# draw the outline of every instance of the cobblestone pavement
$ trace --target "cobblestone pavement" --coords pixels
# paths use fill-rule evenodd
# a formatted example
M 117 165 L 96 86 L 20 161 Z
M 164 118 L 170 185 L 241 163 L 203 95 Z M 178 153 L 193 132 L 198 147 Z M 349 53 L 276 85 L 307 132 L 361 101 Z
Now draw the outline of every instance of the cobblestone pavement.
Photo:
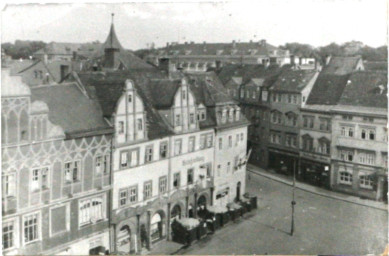
M 178 254 L 314 254 L 346 254 L 351 255 L 382 254 L 387 244 L 388 224 L 388 212 L 326 197 L 300 190 L 294 191 L 297 204 L 295 208 L 295 231 L 294 236 L 290 236 L 291 218 L 291 209 L 292 189 L 288 185 L 253 174 L 251 174 L 251 178 L 247 182 L 247 191 L 258 196 L 258 208 L 255 212 L 236 223 L 232 223 L 210 236 L 186 249 L 178 251 Z

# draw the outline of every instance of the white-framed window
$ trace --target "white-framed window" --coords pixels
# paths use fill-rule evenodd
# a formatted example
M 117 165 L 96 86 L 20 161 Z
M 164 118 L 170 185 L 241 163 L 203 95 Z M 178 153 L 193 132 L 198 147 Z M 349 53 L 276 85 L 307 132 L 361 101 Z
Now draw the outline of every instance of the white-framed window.
M 152 181 L 146 181 L 148 182 L 144 182 L 144 200 L 146 200 L 152 197 Z
M 145 150 L 145 162 L 149 162 L 153 161 L 153 146 L 151 145 L 152 146 L 147 146 Z
M 134 203 L 138 201 L 138 186 L 132 186 L 128 189 L 128 193 L 129 197 L 128 199 L 129 203 Z
M 349 127 L 348 130 L 348 137 L 354 137 L 354 128 L 353 127 Z
M 190 113 L 190 117 L 189 115 L 190 119 L 190 124 L 194 124 L 195 122 L 195 117 L 194 113 Z
M 126 188 L 124 189 L 119 190 L 119 205 L 122 206 L 127 205 L 128 195 L 128 189 Z
M 193 136 L 189 137 L 189 139 L 188 152 L 194 152 L 195 150 L 195 136 Z
M 218 139 L 219 143 L 219 150 L 222 150 L 223 146 L 223 142 L 222 138 L 220 138 Z
M 17 195 L 16 194 L 16 173 L 10 173 L 2 176 L 2 192 L 3 197 L 8 197 Z
M 165 176 L 163 176 L 159 178 L 159 193 L 162 194 L 166 193 L 167 191 L 167 177 Z
M 95 161 L 95 172 L 97 175 L 104 174 L 108 174 L 109 170 L 109 155 L 105 155 L 103 156 L 96 156 Z
M 174 151 L 175 155 L 180 155 L 182 151 L 182 140 L 180 139 L 176 139 L 174 143 Z
M 34 213 L 27 215 L 23 216 L 23 240 L 24 244 L 25 244 L 36 241 L 40 239 L 40 214 L 38 213 Z
M 363 188 L 369 189 L 373 189 L 373 185 L 374 181 L 372 177 L 368 175 L 364 174 L 359 176 L 360 187 Z
M 142 131 L 143 129 L 143 119 L 142 118 L 138 118 L 137 121 L 137 129 L 138 131 Z
M 342 160 L 349 161 L 353 161 L 354 156 L 354 152 L 350 150 L 346 150 L 342 149 L 343 150 L 339 150 L 340 155 L 340 159 Z
M 223 124 L 226 123 L 227 119 L 227 111 L 228 110 L 224 109 L 222 111 L 221 121 Z
M 65 179 L 64 179 L 66 183 L 72 183 L 80 181 L 81 177 L 81 161 L 79 160 L 75 160 L 77 161 L 66 162 L 64 166 Z
M 340 173 L 339 171 L 339 183 L 349 185 L 353 184 L 352 183 L 352 178 L 353 178 L 351 173 L 345 171 L 341 171 Z
M 120 156 L 121 154 L 120 164 L 121 168 L 124 168 L 128 166 L 128 153 L 126 150 L 125 152 L 121 152 Z
M 102 196 L 92 197 L 94 198 L 83 199 L 79 201 L 79 225 L 80 227 L 85 225 L 92 224 L 96 223 L 97 221 L 102 220 L 105 218 L 105 209 L 104 205 L 105 199 L 103 195 Z
M 213 143 L 213 135 L 211 134 L 207 134 L 207 146 L 208 148 L 212 147 Z
M 5 250 L 11 249 L 15 247 L 16 247 L 17 238 L 17 234 L 18 232 L 16 224 L 17 224 L 15 219 L 11 219 L 13 220 L 4 220 L 2 223 L 2 249 Z
M 49 168 L 47 167 L 44 167 L 40 168 L 36 168 L 32 169 L 31 187 L 31 191 L 35 191 L 47 189 L 49 185 Z

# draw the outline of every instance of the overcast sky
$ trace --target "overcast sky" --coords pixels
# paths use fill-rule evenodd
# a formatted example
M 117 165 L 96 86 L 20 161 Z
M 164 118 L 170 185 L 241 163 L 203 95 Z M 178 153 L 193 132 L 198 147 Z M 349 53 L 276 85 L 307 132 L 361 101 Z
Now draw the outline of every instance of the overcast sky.
M 12 5 L 5 8 L 2 13 L 2 42 L 12 42 L 17 39 L 26 40 L 41 40 L 47 42 L 85 42 L 98 40 L 102 42 L 106 39 L 111 21 L 111 13 L 115 12 L 114 21 L 116 30 L 119 40 L 125 48 L 134 50 L 146 47 L 149 43 L 153 42 L 158 46 L 162 46 L 171 41 L 219 42 L 244 41 L 266 39 L 269 43 L 277 46 L 289 42 L 307 43 L 318 47 L 332 42 L 341 43 L 353 40 L 357 40 L 374 47 L 386 44 L 387 36 L 387 5 L 386 0 L 258 0 L 249 2 L 236 1 L 232 2 L 147 3 L 107 4 L 48 4 Z

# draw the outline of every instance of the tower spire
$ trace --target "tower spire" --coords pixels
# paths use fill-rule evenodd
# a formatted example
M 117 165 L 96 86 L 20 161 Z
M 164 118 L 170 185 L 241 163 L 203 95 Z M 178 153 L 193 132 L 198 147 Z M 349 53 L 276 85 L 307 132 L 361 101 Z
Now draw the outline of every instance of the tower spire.
M 114 22 L 114 13 L 111 13 L 111 24 L 115 23 Z

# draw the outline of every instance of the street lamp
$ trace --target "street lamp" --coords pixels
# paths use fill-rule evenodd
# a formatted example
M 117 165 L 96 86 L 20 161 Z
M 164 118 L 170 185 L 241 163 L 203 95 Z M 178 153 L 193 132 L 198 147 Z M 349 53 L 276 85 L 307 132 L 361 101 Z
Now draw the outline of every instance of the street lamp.
M 295 166 L 295 162 L 296 162 L 294 159 L 293 164 L 293 179 L 292 196 L 292 200 L 291 205 L 292 211 L 291 224 L 291 228 L 290 235 L 293 236 L 294 230 L 294 206 L 296 205 L 295 198 L 295 178 L 296 180 L 295 173 L 296 170 Z

